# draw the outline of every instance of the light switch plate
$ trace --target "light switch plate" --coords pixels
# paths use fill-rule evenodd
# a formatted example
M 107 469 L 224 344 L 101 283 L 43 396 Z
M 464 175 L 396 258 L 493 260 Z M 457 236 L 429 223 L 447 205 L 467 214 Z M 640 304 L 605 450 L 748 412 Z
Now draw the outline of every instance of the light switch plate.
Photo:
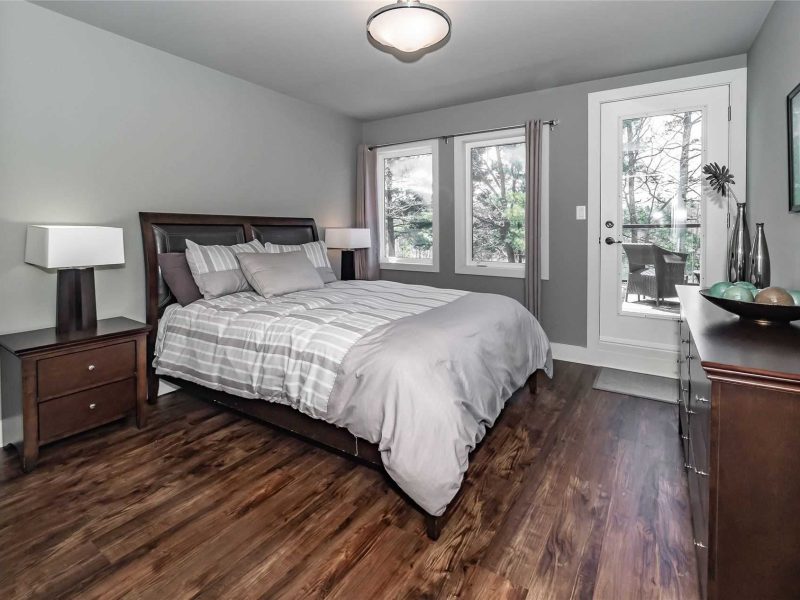
M 586 220 L 586 206 L 584 205 L 578 205 L 580 206 L 576 206 L 576 220 Z

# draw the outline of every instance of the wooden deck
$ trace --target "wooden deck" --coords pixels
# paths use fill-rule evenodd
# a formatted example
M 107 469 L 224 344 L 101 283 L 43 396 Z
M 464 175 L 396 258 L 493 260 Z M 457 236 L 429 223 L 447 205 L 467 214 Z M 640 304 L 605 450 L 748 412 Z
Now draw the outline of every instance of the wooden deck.
M 676 407 L 592 390 L 596 368 L 557 362 L 555 380 L 540 379 L 537 398 L 520 392 L 476 454 L 458 508 L 437 543 L 425 538 L 422 517 L 394 492 L 378 472 L 177 392 L 161 399 L 146 430 L 116 425 L 44 448 L 39 468 L 29 475 L 21 474 L 15 454 L 0 455 L 0 597 L 7 598 L 298 598 L 302 597 L 369 598 L 697 598 L 697 580 L 685 481 L 676 426 Z

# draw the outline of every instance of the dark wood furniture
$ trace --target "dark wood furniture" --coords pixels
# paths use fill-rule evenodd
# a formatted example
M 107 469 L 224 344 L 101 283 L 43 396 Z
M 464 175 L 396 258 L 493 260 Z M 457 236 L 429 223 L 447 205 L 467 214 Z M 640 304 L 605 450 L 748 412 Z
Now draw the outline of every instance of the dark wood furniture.
M 0 370 L 2 374 L 2 389 L 3 441 L 18 449 L 24 472 L 35 468 L 40 446 L 133 414 L 139 427 L 146 424 L 146 340 L 149 327 L 143 323 L 120 317 L 97 321 L 95 328 L 67 333 L 58 333 L 55 327 L 0 336 Z
M 679 424 L 688 479 L 692 517 L 702 596 L 713 599 L 758 599 L 800 598 L 800 418 L 800 325 L 771 327 L 743 321 L 700 297 L 697 287 L 678 287 L 682 313 L 680 328 L 680 383 Z
M 314 220 L 310 218 L 298 218 L 141 212 L 140 221 L 144 250 L 146 279 L 147 323 L 151 327 L 147 347 L 148 383 L 148 397 L 151 404 L 157 401 L 159 379 L 152 366 L 158 322 L 165 308 L 175 301 L 161 275 L 158 264 L 158 253 L 185 251 L 187 238 L 201 245 L 219 244 L 229 245 L 255 240 L 279 244 L 299 244 L 320 240 Z M 344 429 L 307 416 L 286 406 L 257 399 L 248 399 L 208 388 L 179 379 L 161 376 L 164 380 L 187 390 L 200 397 L 232 409 L 381 470 L 383 467 L 377 445 L 356 437 Z M 437 539 L 449 514 L 435 517 L 420 510 L 425 515 L 427 535 L 432 539 Z M 526 385 L 535 394 L 536 373 L 532 373 Z

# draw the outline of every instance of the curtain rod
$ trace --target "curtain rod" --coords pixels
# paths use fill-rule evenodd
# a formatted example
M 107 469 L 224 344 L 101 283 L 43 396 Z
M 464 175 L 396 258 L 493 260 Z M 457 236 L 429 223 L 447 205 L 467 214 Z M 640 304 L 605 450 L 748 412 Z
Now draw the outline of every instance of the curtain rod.
M 443 139 L 447 144 L 448 138 L 457 137 L 468 135 L 475 135 L 485 133 L 497 132 L 522 128 L 526 126 L 522 124 L 520 125 L 516 125 L 497 128 L 488 129 L 451 134 L 442 136 L 436 136 L 436 139 Z M 371 145 L 368 150 L 412 143 L 426 141 L 433 138 L 429 137 L 392 143 Z M 551 129 L 559 125 L 560 121 L 556 119 L 543 121 L 543 125 L 547 125 L 551 127 Z

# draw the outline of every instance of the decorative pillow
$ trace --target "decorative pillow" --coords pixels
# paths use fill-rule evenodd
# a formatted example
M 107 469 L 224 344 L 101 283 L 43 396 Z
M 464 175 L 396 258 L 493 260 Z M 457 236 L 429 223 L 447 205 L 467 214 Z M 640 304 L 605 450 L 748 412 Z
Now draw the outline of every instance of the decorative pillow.
M 185 253 L 179 252 L 173 253 L 162 253 L 158 255 L 158 261 L 162 276 L 171 292 L 179 303 L 184 306 L 203 298 L 203 297 L 193 277 L 187 261 Z
M 246 291 L 251 289 L 240 268 L 235 255 L 241 253 L 264 253 L 264 247 L 257 239 L 247 243 L 228 246 L 216 245 L 202 246 L 195 243 L 190 240 L 186 240 L 186 259 L 194 279 L 205 299 L 211 299 L 237 292 Z
M 298 245 L 282 245 L 265 242 L 264 246 L 266 253 L 282 253 L 304 251 L 306 255 L 313 265 L 318 271 L 324 283 L 329 283 L 337 280 L 330 263 L 327 254 L 327 248 L 324 241 L 316 241 Z
M 303 252 L 295 252 L 254 254 L 250 253 L 241 253 L 237 255 L 243 273 L 247 280 L 256 292 L 267 298 L 304 290 L 316 289 L 324 287 L 324 283 L 317 270 L 311 262 Z

